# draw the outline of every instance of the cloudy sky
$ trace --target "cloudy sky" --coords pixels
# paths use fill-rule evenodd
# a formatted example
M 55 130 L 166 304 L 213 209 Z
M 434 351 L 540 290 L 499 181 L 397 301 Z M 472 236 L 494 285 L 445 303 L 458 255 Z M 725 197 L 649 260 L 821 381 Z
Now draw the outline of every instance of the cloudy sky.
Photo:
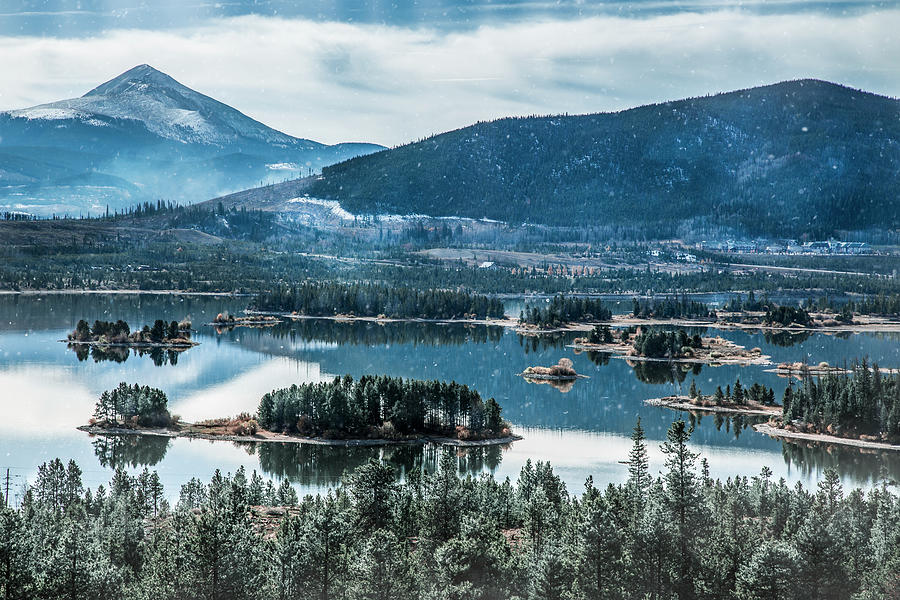
M 213 3 L 159 0 L 3 0 L 0 9 L 0 109 L 21 108 L 81 94 L 137 64 L 148 63 L 190 86 L 287 133 L 326 142 L 365 141 L 394 145 L 475 122 L 510 115 L 598 112 L 806 77 L 821 78 L 892 96 L 900 96 L 900 2 L 757 0 L 643 0 L 636 2 L 437 0 L 375 0 L 352 2 L 341 0 L 241 0 Z

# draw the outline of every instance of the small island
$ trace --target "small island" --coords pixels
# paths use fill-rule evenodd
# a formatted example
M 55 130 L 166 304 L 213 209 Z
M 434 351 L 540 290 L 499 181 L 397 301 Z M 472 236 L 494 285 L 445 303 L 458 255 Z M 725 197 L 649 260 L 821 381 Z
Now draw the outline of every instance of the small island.
M 704 395 L 693 380 L 688 395 L 677 395 L 645 400 L 645 404 L 680 410 L 716 413 L 726 413 L 753 416 L 775 416 L 781 413 L 782 406 L 775 404 L 775 394 L 773 389 L 755 383 L 745 390 L 738 378 L 732 386 L 727 386 L 725 392 L 719 385 L 713 395 Z
M 276 325 L 283 322 L 282 319 L 271 315 L 258 315 L 242 316 L 236 317 L 227 311 L 224 311 L 217 314 L 210 324 L 218 329 L 229 329 L 237 327 L 267 327 Z
M 266 393 L 259 402 L 257 415 L 246 414 L 188 424 L 168 412 L 166 396 L 161 390 L 122 383 L 115 389 L 102 394 L 90 423 L 78 429 L 97 435 L 148 435 L 195 438 L 241 442 L 308 443 L 335 445 L 373 445 L 433 443 L 462 446 L 505 444 L 519 439 L 502 418 L 500 405 L 492 398 L 484 401 L 476 391 L 454 382 L 427 381 L 381 376 L 363 376 L 358 381 L 347 375 L 328 382 L 296 385 Z
M 583 375 L 580 375 L 574 370 L 572 361 L 567 358 L 561 358 L 556 365 L 549 367 L 535 366 L 531 366 L 526 369 L 519 375 L 527 379 L 550 381 L 573 381 L 579 378 L 587 378 Z
M 653 328 L 644 329 L 640 327 L 622 329 L 615 336 L 609 326 L 599 325 L 593 328 L 587 337 L 575 338 L 570 346 L 577 351 L 606 352 L 634 361 L 660 361 L 707 364 L 768 365 L 770 357 L 762 354 L 761 349 L 755 348 L 748 350 L 744 347 L 718 336 L 714 337 L 702 337 L 698 334 L 691 336 L 683 329 L 673 330 L 665 330 Z
M 826 362 L 821 362 L 816 365 L 812 365 L 801 362 L 791 362 L 793 363 L 781 362 L 774 368 L 765 371 L 775 373 L 781 376 L 790 377 L 794 377 L 801 380 L 808 376 L 814 375 L 818 376 L 832 374 L 846 374 L 852 372 L 847 369 L 830 365 Z
M 191 339 L 191 322 L 187 320 L 167 322 L 158 318 L 152 326 L 146 325 L 141 329 L 131 330 L 130 326 L 123 319 L 114 322 L 96 320 L 92 326 L 83 319 L 77 323 L 76 328 L 63 340 L 71 346 L 82 345 L 106 347 L 150 348 L 187 349 L 199 344 Z

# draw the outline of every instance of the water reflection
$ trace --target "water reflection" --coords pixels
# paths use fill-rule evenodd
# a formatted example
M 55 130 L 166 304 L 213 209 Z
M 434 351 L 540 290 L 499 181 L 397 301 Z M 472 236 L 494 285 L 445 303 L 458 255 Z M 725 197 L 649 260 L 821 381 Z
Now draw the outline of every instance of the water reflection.
M 341 447 L 313 444 L 290 444 L 259 443 L 239 445 L 249 454 L 254 455 L 259 459 L 260 469 L 268 475 L 319 487 L 333 485 L 346 470 L 351 470 L 367 462 L 370 458 L 379 456 L 381 449 L 359 446 Z
M 812 331 L 798 331 L 776 330 L 763 330 L 763 337 L 766 343 L 782 347 L 790 347 L 805 342 L 812 335 Z
M 69 349 L 75 352 L 77 359 L 81 362 L 91 359 L 95 362 L 109 361 L 119 363 L 124 363 L 132 353 L 140 357 L 148 356 L 156 366 L 177 365 L 179 354 L 187 349 L 169 349 L 157 347 L 149 348 L 131 348 L 119 346 L 109 347 L 93 346 L 85 344 L 71 344 L 67 344 Z
M 602 353 L 577 353 L 565 346 L 575 334 L 536 338 L 519 336 L 508 330 L 481 326 L 300 320 L 265 329 L 238 328 L 217 334 L 212 327 L 198 327 L 199 346 L 178 356 L 176 367 L 156 368 L 151 360 L 96 360 L 90 353 L 83 361 L 57 341 L 81 318 L 142 322 L 189 317 L 196 323 L 210 322 L 221 311 L 241 312 L 247 299 L 118 296 L 0 297 L 0 407 L 6 409 L 0 424 L 0 452 L 12 465 L 32 474 L 38 464 L 55 456 L 76 458 L 95 481 L 107 481 L 110 466 L 153 466 L 172 490 L 194 475 L 207 480 L 215 469 L 262 469 L 274 477 L 288 476 L 307 492 L 335 482 L 345 471 L 371 456 L 384 456 L 402 471 L 435 469 L 439 450 L 431 447 L 351 448 L 265 445 L 252 451 L 224 442 L 193 440 L 98 440 L 74 429 L 90 416 L 98 394 L 122 381 L 139 382 L 163 389 L 169 395 L 172 411 L 189 421 L 255 411 L 260 395 L 274 388 L 348 373 L 356 377 L 367 373 L 458 381 L 498 400 L 507 418 L 525 439 L 506 448 L 453 450 L 464 473 L 495 470 L 500 477 L 515 475 L 527 459 L 551 461 L 572 490 L 579 489 L 588 474 L 600 483 L 624 480 L 631 428 L 640 415 L 648 438 L 654 472 L 664 467 L 657 450 L 677 412 L 643 404 L 645 399 L 680 392 L 692 377 L 706 393 L 739 378 L 773 387 L 778 397 L 789 382 L 758 366 L 725 365 L 715 368 L 653 362 L 629 363 Z M 696 419 L 691 444 L 709 460 L 714 476 L 753 475 L 765 464 L 787 480 L 814 483 L 824 466 L 838 463 L 848 485 L 866 484 L 885 466 L 894 478 L 900 478 L 899 455 L 880 458 L 851 449 L 803 448 L 785 460 L 784 443 L 746 429 L 752 421 L 712 415 Z M 851 334 L 839 336 L 805 332 L 785 345 L 759 331 L 698 329 L 750 348 L 760 346 L 775 362 L 843 363 L 864 355 L 886 367 L 900 366 L 900 338 L 895 334 Z M 562 393 L 548 385 L 532 385 L 518 376 L 527 366 L 552 364 L 562 357 L 572 358 L 576 371 L 589 376 Z
M 573 388 L 576 381 L 575 379 L 563 380 L 549 380 L 543 379 L 524 378 L 527 383 L 534 385 L 548 385 L 553 388 L 562 393 L 569 393 Z
M 751 431 L 754 424 L 765 422 L 768 418 L 762 416 L 733 414 L 726 414 L 712 411 L 694 410 L 686 411 L 689 424 L 693 428 L 699 426 L 703 420 L 712 421 L 714 428 L 718 431 L 723 431 L 732 434 L 735 440 L 739 439 L 742 433 L 749 428 Z
M 625 360 L 631 366 L 637 379 L 642 382 L 652 384 L 683 383 L 689 373 L 695 376 L 699 376 L 703 366 L 699 363 L 688 363 L 653 361 L 639 361 Z
M 455 453 L 461 474 L 476 474 L 486 470 L 495 471 L 502 461 L 502 447 L 496 446 L 460 448 L 444 447 L 433 444 L 371 447 L 361 446 L 334 446 L 319 444 L 291 444 L 257 443 L 239 445 L 248 453 L 258 458 L 261 471 L 270 476 L 289 479 L 294 482 L 321 487 L 332 485 L 346 473 L 360 466 L 372 458 L 378 458 L 394 466 L 398 479 L 411 472 L 433 472 L 437 470 L 442 452 Z
M 258 330 L 258 336 L 252 336 L 261 339 L 266 338 L 279 341 L 287 340 L 293 344 L 299 342 L 326 342 L 330 344 L 343 345 L 347 344 L 368 346 L 401 344 L 415 346 L 425 345 L 430 346 L 495 343 L 499 341 L 504 332 L 504 327 L 456 323 L 439 324 L 422 322 L 337 321 L 328 319 L 317 319 L 309 318 L 285 322 Z M 220 334 L 230 333 L 233 329 L 215 329 Z M 244 330 L 245 338 L 248 330 Z
M 852 477 L 860 485 L 870 485 L 879 483 L 884 477 L 890 485 L 897 486 L 900 469 L 900 452 L 850 448 L 845 446 L 817 444 L 802 440 L 782 441 L 782 453 L 785 465 L 795 470 L 806 479 L 819 479 L 826 468 L 835 468 L 842 477 Z
M 260 470 L 271 477 L 282 478 L 307 486 L 322 488 L 332 485 L 344 475 L 375 457 L 394 466 L 399 480 L 411 472 L 434 472 L 438 467 L 443 451 L 455 455 L 460 474 L 464 475 L 496 470 L 502 462 L 502 453 L 509 446 L 461 447 L 443 447 L 435 444 L 383 446 L 332 446 L 323 444 L 215 442 L 216 444 L 229 445 L 257 458 Z M 152 467 L 162 462 L 172 445 L 172 438 L 160 436 L 114 435 L 91 436 L 94 453 L 101 466 L 108 468 L 133 468 Z
M 92 443 L 95 455 L 102 466 L 111 468 L 128 467 L 136 468 L 156 465 L 161 462 L 170 446 L 171 438 L 160 436 L 113 435 L 103 435 L 97 437 Z
M 518 341 L 526 354 L 537 353 L 549 349 L 554 349 L 561 348 L 570 343 L 575 336 L 573 333 L 561 332 L 556 332 L 539 335 L 527 335 L 517 334 Z

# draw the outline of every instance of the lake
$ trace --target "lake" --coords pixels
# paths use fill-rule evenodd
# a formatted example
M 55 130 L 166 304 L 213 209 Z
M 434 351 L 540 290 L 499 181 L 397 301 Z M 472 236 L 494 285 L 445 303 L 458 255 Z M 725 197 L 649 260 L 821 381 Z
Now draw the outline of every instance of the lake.
M 219 311 L 241 312 L 248 298 L 119 294 L 20 295 L 0 294 L 0 469 L 10 468 L 14 490 L 20 495 L 22 482 L 35 479 L 38 464 L 53 458 L 75 459 L 84 471 L 84 484 L 93 488 L 107 483 L 116 464 L 135 472 L 147 467 L 157 470 L 171 498 L 191 476 L 208 481 L 216 468 L 232 472 L 241 465 L 276 479 L 287 477 L 301 493 L 314 493 L 336 483 L 344 472 L 376 455 L 396 465 L 400 474 L 410 469 L 435 469 L 441 449 L 433 447 L 342 448 L 317 445 L 238 444 L 220 441 L 154 438 L 94 438 L 75 429 L 88 421 L 99 393 L 123 381 L 160 387 L 169 395 L 171 411 L 190 421 L 255 411 L 260 395 L 275 388 L 342 375 L 380 374 L 459 381 L 500 402 L 506 419 L 524 439 L 504 447 L 455 450 L 461 474 L 487 472 L 514 479 L 527 459 L 550 461 L 572 492 L 579 493 L 590 474 L 597 485 L 625 481 L 631 430 L 639 416 L 647 435 L 653 473 L 664 469 L 659 446 L 671 421 L 684 413 L 644 405 L 643 400 L 687 390 L 693 378 L 706 393 L 740 378 L 744 385 L 757 381 L 774 388 L 779 399 L 789 380 L 755 367 L 723 366 L 688 369 L 653 363 L 633 368 L 623 360 L 600 355 L 577 354 L 565 346 L 575 335 L 558 336 L 552 339 L 523 338 L 512 331 L 494 327 L 411 323 L 344 323 L 312 318 L 265 329 L 240 328 L 222 331 L 206 325 Z M 696 421 L 692 441 L 715 477 L 754 476 L 766 465 L 779 477 L 812 485 L 829 465 L 837 467 L 846 486 L 871 486 L 883 467 L 893 479 L 900 479 L 900 453 L 882 453 L 786 443 L 752 431 L 750 421 L 705 417 Z M 94 356 L 73 351 L 60 342 L 80 319 L 126 320 L 132 327 L 190 317 L 200 345 L 180 354 Z M 722 336 L 750 348 L 758 346 L 776 362 L 801 360 L 839 364 L 863 357 L 887 367 L 900 367 L 900 334 L 873 333 L 837 335 L 772 336 L 757 332 L 721 331 Z M 578 372 L 588 376 L 565 390 L 529 382 L 516 375 L 530 365 L 553 365 L 561 357 L 571 357 Z

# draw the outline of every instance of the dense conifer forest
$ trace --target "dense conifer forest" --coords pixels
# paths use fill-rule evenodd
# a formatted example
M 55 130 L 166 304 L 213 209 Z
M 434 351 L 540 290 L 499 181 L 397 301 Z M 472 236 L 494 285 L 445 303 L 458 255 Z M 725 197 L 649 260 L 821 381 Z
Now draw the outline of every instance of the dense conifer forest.
M 871 366 L 865 361 L 853 363 L 848 374 L 829 373 L 816 378 L 807 373 L 800 386 L 786 388 L 783 400 L 783 416 L 786 424 L 797 422 L 810 425 L 819 430 L 833 432 L 839 435 L 851 436 L 863 434 L 896 441 L 900 438 L 900 375 L 886 375 L 876 366 Z
M 714 315 L 705 303 L 691 300 L 684 295 L 672 297 L 643 299 L 632 298 L 632 316 L 640 318 L 666 319 L 671 318 L 706 318 Z
M 742 294 L 736 294 L 727 302 L 723 308 L 726 311 L 731 312 L 754 311 L 764 311 L 773 304 L 766 295 L 761 299 L 757 298 L 755 293 L 752 289 L 745 300 Z
M 809 299 L 804 304 L 805 308 L 816 310 L 828 310 L 840 313 L 856 313 L 864 315 L 872 315 L 892 317 L 900 316 L 900 294 L 885 294 L 881 293 L 868 298 L 858 299 L 852 298 L 844 302 L 837 302 L 828 297 L 821 297 L 817 299 Z
M 603 300 L 580 297 L 571 297 L 558 294 L 546 305 L 531 306 L 522 312 L 519 320 L 521 324 L 533 325 L 543 328 L 550 328 L 559 327 L 570 323 L 604 321 L 612 319 L 612 311 L 606 307 Z
M 590 222 L 639 226 L 650 236 L 664 237 L 700 227 L 719 226 L 772 237 L 827 236 L 848 230 L 893 229 L 900 221 L 899 205 L 893 200 L 898 182 L 896 139 L 900 138 L 900 127 L 894 119 L 899 101 L 817 80 L 799 80 L 713 96 L 668 102 L 609 114 L 513 118 L 482 123 L 327 167 L 309 192 L 318 197 L 334 199 L 352 213 L 424 214 L 559 225 Z M 767 154 L 748 163 L 748 156 L 759 156 L 763 147 Z
M 807 290 L 895 295 L 900 291 L 897 278 L 827 272 L 769 273 L 709 267 L 695 272 L 676 273 L 625 265 L 592 274 L 562 275 L 535 268 L 489 270 L 461 264 L 439 264 L 420 260 L 420 256 L 398 253 L 397 264 L 364 261 L 348 263 L 303 254 L 311 242 L 320 243 L 314 235 L 295 242 L 228 241 L 218 245 L 177 241 L 158 235 L 119 239 L 119 234 L 80 230 L 68 235 L 61 232 L 46 240 L 39 235 L 14 236 L 0 230 L 0 290 L 100 290 L 104 289 L 175 290 L 198 292 L 258 292 L 275 289 L 287 282 L 345 282 L 360 281 L 420 289 L 463 289 L 479 293 L 636 293 L 666 294 L 673 292 L 720 292 L 724 290 L 753 289 L 762 291 Z M 328 249 L 337 255 L 364 256 L 372 251 L 336 244 Z
M 379 376 L 364 376 L 356 380 L 347 375 L 329 382 L 295 385 L 265 394 L 260 401 L 257 413 L 260 426 L 267 430 L 327 437 L 391 437 L 399 435 L 432 433 L 457 436 L 463 439 L 479 437 L 496 437 L 509 431 L 501 416 L 501 406 L 492 398 L 483 401 L 478 392 L 460 384 Z
M 102 393 L 96 405 L 92 422 L 101 426 L 168 426 L 173 423 L 173 418 L 168 409 L 168 399 L 165 393 L 161 390 L 137 384 L 130 385 L 122 381 L 116 388 Z
M 677 358 L 684 355 L 686 349 L 695 349 L 703 347 L 703 341 L 699 334 L 691 336 L 683 329 L 670 331 L 647 328 L 636 335 L 632 343 L 634 348 L 640 356 L 650 358 Z
M 255 310 L 270 312 L 295 312 L 300 315 L 319 316 L 349 315 L 371 317 L 443 319 L 476 318 L 504 318 L 503 301 L 485 296 L 465 292 L 436 289 L 422 290 L 404 287 L 368 284 L 305 283 L 291 287 L 284 287 L 258 295 L 250 307 Z
M 731 298 L 723 309 L 730 312 L 742 312 L 747 311 L 764 312 L 764 323 L 772 325 L 789 326 L 794 324 L 799 325 L 809 325 L 812 319 L 807 309 L 812 308 L 809 301 L 805 302 L 806 308 L 798 305 L 782 305 L 772 301 L 766 296 L 758 300 L 752 291 L 746 300 L 740 295 Z M 845 305 L 842 313 L 837 315 L 837 320 L 852 320 L 852 316 L 846 312 L 847 306 Z
M 801 325 L 809 325 L 811 318 L 807 311 L 801 307 L 788 306 L 782 305 L 774 305 L 767 308 L 764 320 L 765 323 L 773 325 L 789 326 L 794 324 Z
M 690 427 L 676 420 L 661 447 L 664 464 L 651 466 L 640 423 L 635 427 L 625 483 L 597 488 L 589 478 L 577 495 L 566 488 L 549 463 L 526 463 L 515 482 L 486 476 L 460 478 L 452 451 L 443 454 L 436 472 L 407 471 L 401 484 L 391 466 L 373 460 L 348 473 L 336 489 L 300 499 L 287 480 L 267 482 L 255 472 L 216 473 L 207 484 L 195 479 L 184 485 L 172 504 L 155 471 L 131 475 L 117 468 L 108 486 L 85 490 L 77 463 L 54 460 L 41 466 L 19 506 L 0 508 L 0 597 L 18 600 L 152 598 L 156 600 L 260 599 L 391 600 L 430 598 L 494 600 L 643 599 L 647 598 L 781 600 L 860 598 L 870 600 L 896 597 L 900 590 L 900 499 L 884 484 L 867 491 L 845 491 L 835 470 L 828 468 L 815 490 L 774 480 L 765 466 L 757 476 L 714 480 L 689 443 Z

